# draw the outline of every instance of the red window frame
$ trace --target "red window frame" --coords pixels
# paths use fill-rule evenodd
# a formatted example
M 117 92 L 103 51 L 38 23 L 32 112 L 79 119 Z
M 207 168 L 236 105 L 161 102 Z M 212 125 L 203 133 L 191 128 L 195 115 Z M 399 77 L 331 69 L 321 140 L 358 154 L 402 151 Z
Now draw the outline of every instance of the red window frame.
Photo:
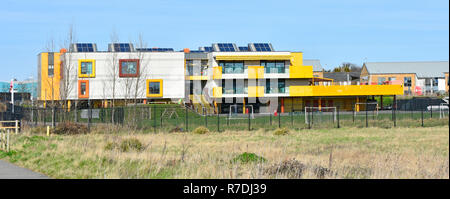
M 119 77 L 138 77 L 140 69 L 140 60 L 138 59 L 120 59 L 119 62 Z M 123 74 L 122 71 L 122 63 L 124 62 L 135 62 L 137 63 L 137 67 L 136 74 Z
M 89 98 L 89 80 L 78 80 L 78 98 Z M 81 94 L 81 84 L 84 83 L 86 84 L 86 94 L 84 95 Z

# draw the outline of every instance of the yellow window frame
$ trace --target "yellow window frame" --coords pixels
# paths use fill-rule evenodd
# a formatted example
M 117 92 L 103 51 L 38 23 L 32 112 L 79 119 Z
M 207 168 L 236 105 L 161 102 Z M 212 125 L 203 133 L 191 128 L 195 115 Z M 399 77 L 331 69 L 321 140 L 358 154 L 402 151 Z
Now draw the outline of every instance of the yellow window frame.
M 161 79 L 147 79 L 146 82 L 146 96 L 149 97 L 163 97 L 163 80 Z M 159 82 L 160 88 L 160 93 L 158 94 L 150 94 L 149 91 L 149 83 L 151 83 L 152 82 Z
M 78 77 L 83 78 L 81 77 L 87 78 L 91 78 L 95 77 L 95 60 L 93 59 L 79 59 L 78 62 Z M 91 62 L 92 64 L 92 74 L 81 74 L 81 63 L 83 62 Z

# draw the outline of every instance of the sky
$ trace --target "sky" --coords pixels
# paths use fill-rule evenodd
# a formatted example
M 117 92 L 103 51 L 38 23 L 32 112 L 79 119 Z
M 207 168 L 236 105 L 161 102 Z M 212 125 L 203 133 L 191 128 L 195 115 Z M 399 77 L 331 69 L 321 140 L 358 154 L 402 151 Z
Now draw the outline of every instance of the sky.
M 96 43 L 98 50 L 107 50 L 107 45 L 111 40 L 111 36 L 114 32 L 121 42 L 136 42 L 140 34 L 149 47 L 169 47 L 179 51 L 185 48 L 196 49 L 200 46 L 209 46 L 213 43 L 224 42 L 235 43 L 239 46 L 245 46 L 249 43 L 270 42 L 276 51 L 300 51 L 304 53 L 304 59 L 320 59 L 322 66 L 326 69 L 331 69 L 347 61 L 361 66 L 363 62 L 388 61 L 448 61 L 449 53 L 449 0 L 407 0 L 375 0 L 371 1 L 351 0 L 324 0 L 304 1 L 294 0 L 290 1 L 280 0 L 267 1 L 237 0 L 218 1 L 208 0 L 195 1 L 177 0 L 146 1 L 128 0 L 124 1 L 106 0 L 21 0 L 1 0 L 0 5 L 0 59 L 0 81 L 9 81 L 13 78 L 21 80 L 31 77 L 37 78 L 37 55 L 47 49 L 52 40 L 56 51 L 63 47 L 70 26 L 74 27 L 77 42 Z

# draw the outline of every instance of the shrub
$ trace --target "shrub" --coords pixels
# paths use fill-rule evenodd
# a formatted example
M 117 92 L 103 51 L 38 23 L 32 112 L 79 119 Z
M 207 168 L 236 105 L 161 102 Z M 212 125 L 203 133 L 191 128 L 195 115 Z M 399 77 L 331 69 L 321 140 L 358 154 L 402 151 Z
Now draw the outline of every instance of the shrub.
M 119 147 L 118 146 L 116 143 L 112 142 L 108 142 L 105 147 L 105 150 L 113 150 Z
M 320 166 L 315 165 L 311 166 L 306 165 L 294 159 L 290 160 L 286 160 L 281 162 L 277 164 L 275 164 L 265 169 L 265 173 L 272 175 L 283 174 L 287 176 L 289 178 L 301 178 L 306 170 L 308 169 L 312 171 L 317 178 L 324 178 L 325 176 L 326 175 L 331 173 L 332 172 L 328 169 Z
M 233 163 L 239 162 L 241 163 L 258 162 L 265 162 L 266 160 L 266 159 L 253 153 L 249 153 L 245 152 L 237 156 L 230 161 Z
M 276 129 L 273 133 L 275 135 L 287 135 L 289 132 L 289 130 L 285 128 L 280 128 Z
M 53 129 L 52 133 L 56 134 L 67 135 L 84 134 L 88 132 L 88 130 L 86 126 L 85 125 L 69 122 L 63 122 L 65 123 L 60 123 Z
M 194 134 L 205 134 L 209 132 L 209 129 L 203 126 L 199 126 L 201 127 L 198 127 L 195 129 L 193 131 Z
M 141 142 L 138 139 L 134 138 L 130 138 L 122 141 L 119 147 L 122 152 L 127 152 L 132 150 L 135 151 L 141 151 L 145 149 L 145 148 Z
M 174 128 L 169 131 L 169 133 L 183 132 L 184 130 L 184 129 L 177 126 L 177 127 Z

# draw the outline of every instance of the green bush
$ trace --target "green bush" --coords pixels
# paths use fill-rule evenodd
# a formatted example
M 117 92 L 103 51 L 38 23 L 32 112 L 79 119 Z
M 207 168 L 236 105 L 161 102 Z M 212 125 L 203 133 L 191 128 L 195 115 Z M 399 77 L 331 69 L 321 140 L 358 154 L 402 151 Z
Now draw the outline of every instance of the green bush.
M 105 150 L 110 150 L 108 151 L 113 150 L 119 147 L 118 146 L 117 144 L 112 142 L 108 142 L 105 147 Z
M 193 131 L 194 134 L 205 134 L 209 132 L 209 129 L 203 126 L 199 126 L 201 127 L 198 127 L 195 129 Z
M 265 158 L 257 155 L 253 153 L 249 153 L 245 152 L 237 156 L 230 161 L 233 163 L 239 162 L 241 163 L 258 162 L 265 162 L 266 160 Z
M 289 132 L 289 130 L 285 128 L 280 128 L 276 129 L 273 133 L 275 135 L 287 135 Z
M 63 122 L 65 123 L 60 123 L 53 129 L 51 133 L 63 135 L 68 135 L 83 134 L 88 133 L 88 130 L 86 126 L 85 125 L 69 122 Z
M 122 152 L 135 151 L 141 151 L 145 149 L 145 148 L 141 142 L 137 139 L 135 138 L 130 138 L 122 141 L 119 147 Z

